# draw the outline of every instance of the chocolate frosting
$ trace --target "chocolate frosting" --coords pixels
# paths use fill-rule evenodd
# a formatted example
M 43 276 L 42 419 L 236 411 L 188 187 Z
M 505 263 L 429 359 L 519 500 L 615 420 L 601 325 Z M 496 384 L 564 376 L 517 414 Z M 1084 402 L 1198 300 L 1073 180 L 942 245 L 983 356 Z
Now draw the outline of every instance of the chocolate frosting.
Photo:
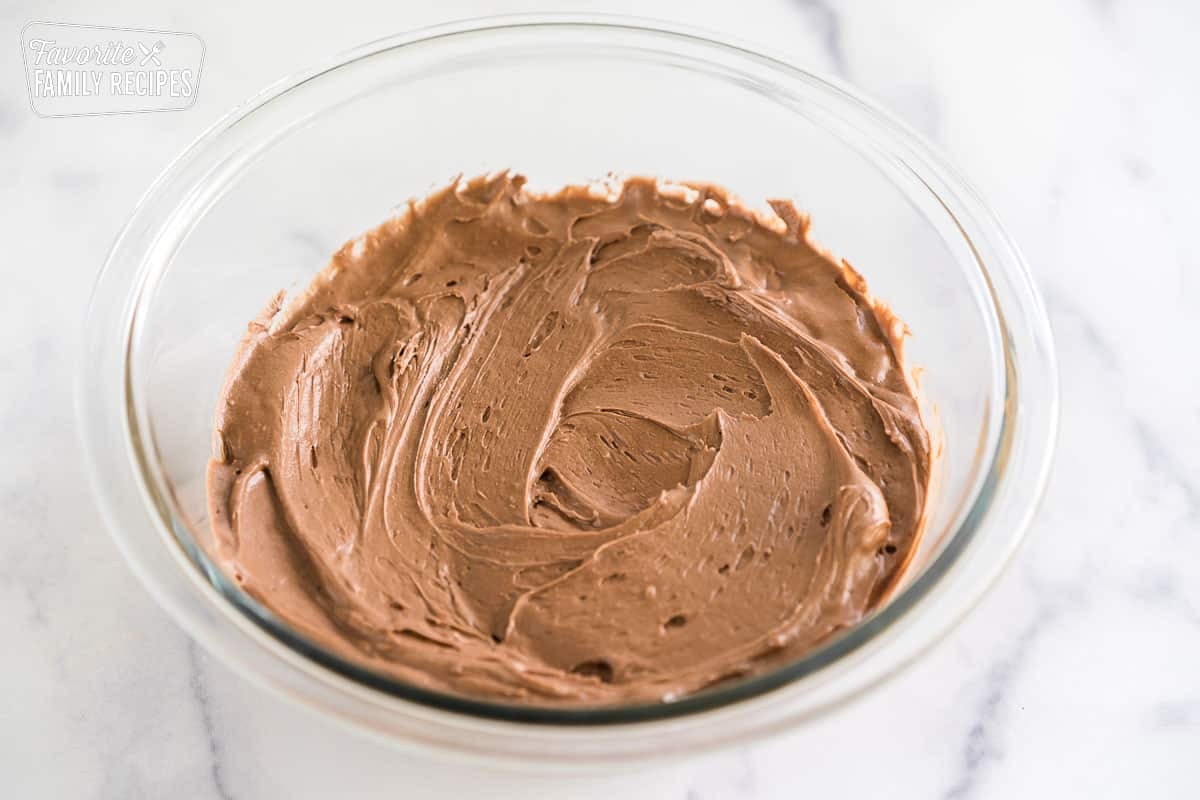
M 598 705 L 670 699 L 792 660 L 868 614 L 896 581 L 919 536 L 930 470 L 930 444 L 898 349 L 904 326 L 867 294 L 863 279 L 809 242 L 806 219 L 789 202 L 773 201 L 774 216 L 751 211 L 716 185 L 665 185 L 647 177 L 535 195 L 518 175 L 501 174 L 453 182 L 340 250 L 306 290 L 284 305 L 280 296 L 250 327 L 219 400 L 209 482 L 210 513 L 219 557 L 242 587 L 299 632 L 345 658 L 424 688 L 533 704 Z

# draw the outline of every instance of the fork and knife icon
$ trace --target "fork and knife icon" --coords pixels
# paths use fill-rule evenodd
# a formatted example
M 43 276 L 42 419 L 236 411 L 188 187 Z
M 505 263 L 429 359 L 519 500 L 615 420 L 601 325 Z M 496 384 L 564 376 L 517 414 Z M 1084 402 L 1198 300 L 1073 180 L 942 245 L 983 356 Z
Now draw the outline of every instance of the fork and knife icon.
M 147 47 L 143 42 L 139 41 L 137 45 L 143 56 L 138 66 L 146 66 L 148 62 L 153 61 L 154 65 L 161 67 L 162 63 L 158 56 L 165 48 L 165 44 L 160 39 L 152 47 Z

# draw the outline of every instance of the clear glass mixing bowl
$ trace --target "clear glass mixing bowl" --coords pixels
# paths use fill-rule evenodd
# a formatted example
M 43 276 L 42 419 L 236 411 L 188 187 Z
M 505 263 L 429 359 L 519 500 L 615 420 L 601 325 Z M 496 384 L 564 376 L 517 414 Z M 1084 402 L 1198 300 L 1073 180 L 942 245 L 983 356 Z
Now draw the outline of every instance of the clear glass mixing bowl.
M 973 189 L 911 131 L 842 85 L 742 47 L 655 23 L 607 18 L 513 18 L 470 22 L 377 40 L 268 90 L 217 123 L 171 165 L 141 201 L 99 278 L 88 317 L 78 406 L 96 492 L 116 541 L 140 578 L 189 633 L 238 671 L 310 707 L 403 743 L 477 758 L 573 766 L 691 752 L 796 725 L 880 682 L 945 634 L 995 579 L 1023 536 L 1047 476 L 1057 417 L 1057 382 L 1050 333 L 1039 298 L 1019 254 Z M 943 449 L 926 537 L 902 585 L 872 617 L 804 658 L 773 672 L 667 704 L 601 709 L 553 709 L 506 705 L 433 693 L 366 671 L 312 645 L 226 579 L 210 560 L 204 478 L 217 392 L 246 325 L 278 289 L 301 289 L 345 240 L 379 222 L 403 201 L 451 178 L 505 168 L 520 171 L 538 188 L 588 181 L 612 171 L 723 183 L 751 204 L 788 196 L 812 214 L 814 238 L 853 265 L 912 328 L 908 359 L 922 368 L 921 390 L 941 429 Z

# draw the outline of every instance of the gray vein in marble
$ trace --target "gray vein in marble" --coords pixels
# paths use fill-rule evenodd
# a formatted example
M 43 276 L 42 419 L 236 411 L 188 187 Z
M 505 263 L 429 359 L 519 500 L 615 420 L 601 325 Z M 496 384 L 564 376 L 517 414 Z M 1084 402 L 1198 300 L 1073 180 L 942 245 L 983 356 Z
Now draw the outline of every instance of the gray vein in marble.
M 1106 340 L 1100 328 L 1085 311 L 1057 289 L 1043 283 L 1043 294 L 1049 315 L 1056 332 L 1061 328 L 1059 320 L 1071 323 L 1077 328 L 1083 342 L 1106 368 L 1116 370 L 1119 366 L 1119 361 L 1115 350 Z
M 53 171 L 50 175 L 50 183 L 55 189 L 73 191 L 92 188 L 98 183 L 98 176 L 94 171 L 86 170 L 61 169 Z
M 838 76 L 845 78 L 848 74 L 848 64 L 843 47 L 843 36 L 841 22 L 837 9 L 824 0 L 797 0 L 797 3 L 809 19 L 817 25 L 825 48 L 833 69 Z
M 1175 486 L 1182 492 L 1187 508 L 1187 516 L 1194 521 L 1200 521 L 1200 483 L 1192 475 L 1187 467 L 1178 461 L 1171 447 L 1143 420 L 1134 418 L 1131 422 L 1131 428 L 1149 469 Z
M 204 735 L 207 746 L 210 764 L 209 771 L 213 787 L 219 800 L 233 800 L 233 796 L 226 783 L 222 759 L 222 750 L 214 722 L 211 702 L 204 679 L 204 672 L 201 662 L 198 647 L 194 641 L 188 640 L 187 648 L 190 676 L 190 689 L 197 706 Z
M 328 260 L 332 249 L 315 234 L 308 230 L 297 228 L 289 231 L 287 235 L 289 240 L 298 244 L 307 252 L 319 259 L 318 264 Z
M 910 100 L 907 104 L 906 115 L 907 121 L 936 143 L 942 143 L 943 108 L 939 94 L 935 87 L 927 85 L 920 85 L 910 96 Z
M 1171 446 L 1145 421 L 1125 408 L 1121 413 L 1141 451 L 1149 471 L 1160 476 L 1182 492 L 1188 518 L 1200 522 L 1200 482 L 1193 477 L 1187 466 L 1179 462 Z M 1086 312 L 1054 287 L 1043 286 L 1046 304 L 1055 328 L 1061 332 L 1061 322 L 1069 322 L 1076 330 L 1079 339 L 1104 366 L 1116 374 L 1124 374 L 1115 349 L 1106 339 L 1101 329 Z
M 943 800 L 966 800 L 974 795 L 979 787 L 984 769 L 989 764 L 1003 760 L 1003 751 L 999 742 L 1000 732 L 1010 695 L 1036 643 L 1057 616 L 1053 609 L 1043 608 L 1017 637 L 1006 655 L 995 663 L 989 673 L 984 694 L 975 712 L 975 720 L 968 731 L 963 746 L 957 779 L 943 795 Z
M 1200 297 L 1200 279 L 1200 256 L 1194 257 L 1190 253 L 1181 252 L 1179 256 L 1179 269 L 1177 273 L 1178 291 L 1181 298 L 1185 298 L 1185 303 L 1194 304 Z
M 1160 610 L 1164 607 L 1180 616 L 1192 625 L 1200 629 L 1200 610 L 1195 607 L 1180 588 L 1178 576 L 1168 571 L 1145 571 L 1133 584 L 1132 595 L 1144 603 L 1155 606 Z
M 1162 731 L 1183 728 L 1200 727 L 1200 699 L 1188 699 L 1190 700 L 1170 701 L 1158 704 L 1152 708 L 1147 718 L 1147 727 L 1153 730 Z
M 1144 183 L 1150 178 L 1152 171 L 1151 167 L 1148 161 L 1140 155 L 1129 153 L 1122 158 L 1121 162 L 1125 172 L 1132 181 L 1136 183 Z
M 48 573 L 50 563 L 45 540 L 39 537 L 21 539 L 17 545 L 5 553 L 5 559 L 0 562 L 0 586 L 9 586 L 15 588 L 25 596 L 30 608 L 26 618 L 30 623 L 45 627 L 48 620 L 44 596 L 45 588 L 45 577 Z M 34 488 L 18 481 L 6 486 L 0 486 L 0 509 L 4 509 L 5 517 L 14 530 L 20 527 L 30 530 L 43 530 L 48 523 L 47 507 Z
M 22 583 L 22 589 L 30 608 L 26 618 L 30 623 L 39 627 L 46 627 L 48 619 L 40 592 L 28 583 Z
M 0 103 L 0 136 L 11 136 L 20 126 L 20 119 L 17 114 L 9 109 L 15 107 L 6 102 Z M 25 103 L 26 108 L 29 106 Z

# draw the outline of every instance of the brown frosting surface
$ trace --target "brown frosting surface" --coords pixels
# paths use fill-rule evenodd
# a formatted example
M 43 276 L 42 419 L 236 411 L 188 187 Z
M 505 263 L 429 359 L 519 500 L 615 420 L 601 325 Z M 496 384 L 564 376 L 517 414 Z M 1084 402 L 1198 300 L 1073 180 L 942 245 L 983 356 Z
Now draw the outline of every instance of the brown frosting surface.
M 502 174 L 454 182 L 343 248 L 305 291 L 282 307 L 282 295 L 252 324 L 227 378 L 217 413 L 208 497 L 219 558 L 242 587 L 299 632 L 345 658 L 426 688 L 531 704 L 595 705 L 667 700 L 792 660 L 865 616 L 895 583 L 919 536 L 930 472 L 930 444 L 898 352 L 903 326 L 867 293 L 861 277 L 808 242 L 807 221 L 789 202 L 773 201 L 776 218 L 750 211 L 718 186 L 666 185 L 641 177 L 607 188 L 569 187 L 552 194 L 531 194 L 520 177 Z

